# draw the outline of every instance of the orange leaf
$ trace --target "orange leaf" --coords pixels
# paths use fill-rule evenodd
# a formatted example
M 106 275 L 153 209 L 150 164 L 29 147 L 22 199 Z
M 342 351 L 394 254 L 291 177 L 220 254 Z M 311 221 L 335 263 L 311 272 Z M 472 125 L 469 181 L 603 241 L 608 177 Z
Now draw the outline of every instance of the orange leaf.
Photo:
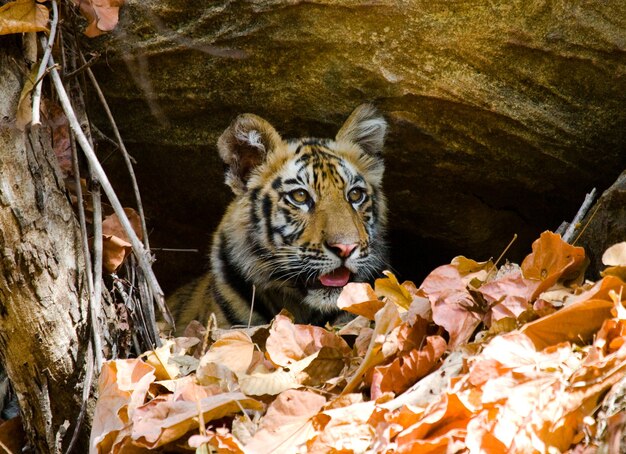
M 123 262 L 127 254 L 132 251 L 132 247 L 130 243 L 114 235 L 103 235 L 103 266 L 106 271 L 113 274 Z
M 396 439 L 398 447 L 398 452 L 441 453 L 447 452 L 445 448 L 456 440 L 465 438 L 465 429 L 471 417 L 472 413 L 454 393 L 444 393 L 439 400 L 430 405 L 423 414 L 419 421 L 410 426 L 400 433 Z
M 312 418 L 317 415 L 326 401 L 324 397 L 308 391 L 289 390 L 281 393 L 269 407 L 265 416 L 262 420 L 258 431 L 245 447 L 245 451 L 257 454 L 277 454 L 298 452 L 298 448 L 304 444 L 315 435 L 316 431 L 313 426 Z
M 123 0 L 71 0 L 80 10 L 82 14 L 88 21 L 88 25 L 84 32 L 85 35 L 91 38 L 113 30 L 117 24 L 119 19 L 119 9 L 126 2 Z
M 337 301 L 337 306 L 341 309 L 351 313 L 365 317 L 370 320 L 374 320 L 376 312 L 384 306 L 384 302 L 378 299 L 376 294 L 369 284 L 365 283 L 348 283 L 343 289 Z
M 380 297 L 384 297 L 386 301 L 390 301 L 403 310 L 408 310 L 409 307 L 412 301 L 412 297 L 407 288 L 400 284 L 394 274 L 388 271 L 384 271 L 384 274 L 388 277 L 376 279 L 375 284 L 375 293 Z
M 103 239 L 103 265 L 106 271 L 110 273 L 114 273 L 124 261 L 127 254 L 132 251 L 132 246 L 128 235 L 116 214 L 112 214 L 104 219 L 102 223 Z M 142 233 L 140 217 L 134 209 L 130 208 L 123 208 L 126 214 L 134 231 L 141 241 L 142 237 Z
M 441 357 L 446 352 L 446 342 L 441 336 L 430 336 L 426 338 L 426 345 L 419 349 L 413 349 L 408 352 L 397 357 L 389 365 L 379 366 L 375 366 L 371 382 L 371 398 L 376 399 L 386 392 L 392 392 L 397 395 L 406 390 L 421 378 L 427 374 L 437 366 Z
M 532 253 L 525 258 L 521 265 L 522 271 L 525 278 L 542 281 L 533 294 L 533 300 L 541 293 L 551 287 L 559 280 L 564 281 L 575 277 L 580 274 L 585 264 L 585 253 L 583 248 L 572 246 L 562 240 L 561 236 L 552 232 L 546 231 L 541 234 L 540 238 L 533 243 L 532 248 Z
M 578 343 L 589 341 L 594 334 L 599 330 L 605 320 L 610 317 L 613 304 L 610 300 L 596 299 L 590 299 L 570 304 L 556 312 L 524 325 L 520 331 L 528 336 L 533 342 L 538 350 L 540 349 L 566 341 Z
M 102 225 L 103 235 L 114 235 L 129 243 L 130 239 L 126 231 L 122 225 L 116 213 L 114 213 L 106 217 L 103 221 Z M 133 230 L 140 240 L 142 240 L 142 231 L 140 218 L 135 209 L 126 207 L 124 211 L 130 223 Z
M 272 361 L 279 366 L 287 366 L 320 351 L 323 347 L 327 347 L 337 350 L 344 356 L 350 356 L 351 350 L 345 341 L 334 333 L 318 326 L 293 324 L 291 320 L 287 317 L 279 314 L 275 318 L 271 327 L 269 336 L 266 342 L 266 348 L 267 354 Z
M 429 274 L 421 285 L 421 289 L 425 291 L 431 304 L 433 321 L 438 325 L 444 328 L 450 335 L 448 348 L 452 350 L 457 346 L 466 342 L 480 323 L 484 314 L 480 314 L 469 308 L 476 308 L 476 303 L 467 288 L 470 283 L 476 279 L 483 281 L 487 276 L 486 268 L 489 262 L 485 263 L 474 262 L 462 257 L 457 257 L 452 264 L 438 267 Z
M 34 32 L 47 31 L 47 26 L 49 18 L 49 11 L 45 6 L 38 3 L 34 0 L 17 0 L 8 3 L 0 7 L 0 35 Z
M 357 369 L 348 380 L 342 394 L 350 393 L 360 385 L 366 373 L 373 367 L 381 363 L 385 358 L 383 351 L 384 344 L 388 334 L 401 324 L 401 320 L 399 315 L 397 306 L 393 303 L 388 301 L 383 308 L 376 314 L 375 321 L 375 327 L 366 353 L 361 363 Z
M 522 313 L 527 310 L 532 309 L 531 299 L 536 289 L 539 284 L 535 281 L 524 278 L 520 272 L 508 274 L 501 278 L 484 284 L 478 289 L 490 306 L 489 319 L 489 323 L 509 317 L 516 318 Z
M 137 408 L 143 404 L 150 385 L 155 379 L 154 368 L 138 359 L 110 361 L 104 364 L 99 377 L 99 396 L 94 413 L 90 443 L 90 452 L 101 453 L 108 453 L 113 452 L 113 446 L 124 442 L 130 438 L 130 429 L 129 424 Z
M 191 430 L 198 430 L 198 417 L 201 412 L 205 422 L 220 419 L 228 415 L 239 413 L 245 409 L 261 410 L 262 406 L 259 402 L 238 392 L 227 392 L 213 395 L 198 395 L 195 399 L 193 393 L 186 400 L 181 398 L 176 399 L 173 395 L 161 396 L 136 409 L 133 419 L 132 432 L 132 443 L 137 446 L 143 446 L 151 449 L 165 445 L 179 439 Z

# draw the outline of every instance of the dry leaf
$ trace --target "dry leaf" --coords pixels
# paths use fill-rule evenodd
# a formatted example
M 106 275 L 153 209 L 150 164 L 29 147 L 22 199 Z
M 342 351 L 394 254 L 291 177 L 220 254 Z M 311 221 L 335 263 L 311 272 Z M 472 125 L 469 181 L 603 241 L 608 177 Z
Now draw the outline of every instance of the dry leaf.
M 607 249 L 604 253 L 602 257 L 602 264 L 609 266 L 626 266 L 626 242 L 622 242 L 613 245 Z
M 298 451 L 299 447 L 303 445 L 317 433 L 313 425 L 312 418 L 317 415 L 326 401 L 324 397 L 308 391 L 289 390 L 280 394 L 269 407 L 265 416 L 262 421 L 258 431 L 245 447 L 246 452 L 252 454 L 291 454 Z
M 69 122 L 63 110 L 58 104 L 49 101 L 45 103 L 46 108 L 45 113 L 46 126 L 50 128 L 52 133 L 52 140 L 53 150 L 57 159 L 57 162 L 64 178 L 73 175 L 73 166 L 72 151 L 70 141 L 70 129 Z
M 150 385 L 155 379 L 154 368 L 138 359 L 110 361 L 104 364 L 99 377 L 99 396 L 94 414 L 90 442 L 90 452 L 106 454 L 113 452 L 113 446 L 122 442 L 130 433 L 129 425 L 137 408 L 143 404 Z
M 360 385 L 365 375 L 370 369 L 379 364 L 386 358 L 382 350 L 387 335 L 402 323 L 397 306 L 393 303 L 389 301 L 385 305 L 376 315 L 375 322 L 375 327 L 371 337 L 367 352 L 361 363 L 357 369 L 348 380 L 348 382 L 344 389 L 343 394 L 351 393 Z
M 413 298 L 408 288 L 400 284 L 394 274 L 388 271 L 382 272 L 388 277 L 384 278 L 376 279 L 375 284 L 375 293 L 380 297 L 385 298 L 385 301 L 391 301 L 397 306 L 401 312 L 408 310 Z
M 456 264 L 445 265 L 437 268 L 426 277 L 420 288 L 425 291 L 431 304 L 433 321 L 438 325 L 444 328 L 451 336 L 447 347 L 452 350 L 469 339 L 482 320 L 484 313 L 479 313 L 476 303 L 468 290 L 468 285 L 473 281 L 484 281 L 488 275 L 489 262 L 483 263 L 471 261 L 462 257 L 455 258 Z
M 237 375 L 240 387 L 245 394 L 258 396 L 265 395 L 277 395 L 287 390 L 301 387 L 303 382 L 309 378 L 308 374 L 301 375 L 303 371 L 308 368 L 319 355 L 319 351 L 299 361 L 290 364 L 288 368 L 282 368 L 272 371 L 259 370 L 259 368 L 249 374 L 242 373 Z
M 432 404 L 428 408 L 421 416 L 418 421 L 405 429 L 396 437 L 397 452 L 402 453 L 443 453 L 447 452 L 446 448 L 452 444 L 458 439 L 465 439 L 465 429 L 473 412 L 465 406 L 454 393 L 447 392 L 442 395 L 440 399 Z
M 112 214 L 104 219 L 102 223 L 103 239 L 103 266 L 107 272 L 114 273 L 123 262 L 126 257 L 132 250 L 132 246 L 129 240 L 129 237 L 116 214 Z M 130 222 L 133 229 L 141 241 L 142 233 L 140 217 L 134 209 L 130 208 L 123 208 Z
M 295 325 L 288 317 L 279 314 L 275 318 L 271 326 L 270 333 L 266 341 L 266 349 L 269 359 L 275 364 L 281 366 L 288 366 L 291 364 L 318 352 L 323 347 L 327 347 L 336 349 L 344 356 L 349 356 L 351 352 L 350 348 L 343 339 L 334 333 L 318 326 L 306 325 Z
M 173 340 L 167 340 L 162 346 L 155 349 L 144 354 L 145 358 L 145 362 L 154 367 L 156 380 L 172 380 L 176 378 L 180 375 L 179 368 L 176 364 L 169 363 L 172 356 L 172 349 L 175 344 Z
M 211 346 L 208 352 L 201 358 L 197 373 L 198 379 L 202 382 L 208 363 L 216 363 L 226 367 L 236 374 L 246 372 L 252 362 L 255 347 L 250 337 L 245 333 L 238 331 L 231 331 L 226 333 L 215 342 Z
M 0 424 L 0 442 L 2 446 L 8 454 L 15 453 L 26 452 L 28 444 L 26 434 L 23 427 L 22 421 L 20 416 L 16 416 Z
M 260 410 L 262 406 L 259 402 L 240 393 L 222 393 L 190 400 L 175 400 L 172 395 L 156 398 L 137 409 L 133 418 L 132 443 L 136 446 L 141 446 L 153 449 L 167 444 L 180 438 L 192 430 L 198 430 L 198 416 L 201 412 L 205 422 L 220 419 L 228 415 L 239 413 L 244 409 Z
M 313 418 L 313 423 L 318 433 L 307 442 L 306 446 L 308 454 L 339 453 L 357 453 L 372 452 L 371 448 L 375 435 L 375 429 L 367 423 L 375 408 L 375 401 L 357 403 L 347 406 L 326 409 Z
M 508 274 L 501 278 L 484 284 L 478 289 L 490 307 L 488 322 L 488 326 L 494 321 L 509 317 L 516 318 L 526 311 L 532 309 L 531 299 L 538 285 L 538 281 L 532 281 L 523 277 L 521 272 Z
M 49 18 L 49 11 L 45 6 L 33 0 L 18 0 L 7 3 L 0 7 L 0 35 L 34 32 L 47 31 L 47 27 Z
M 132 250 L 132 245 L 128 242 L 114 235 L 103 235 L 103 268 L 109 273 L 115 273 L 117 269 L 121 266 L 126 257 Z
M 425 345 L 411 350 L 397 357 L 390 364 L 375 367 L 372 374 L 370 395 L 372 399 L 376 399 L 386 392 L 391 392 L 397 395 L 405 391 L 416 382 L 438 366 L 440 359 L 445 352 L 447 344 L 441 336 L 427 336 Z
M 369 284 L 365 283 L 348 283 L 343 289 L 337 301 L 337 306 L 341 309 L 354 314 L 365 317 L 370 320 L 374 320 L 375 313 L 384 306 L 384 302 L 378 299 L 377 295 Z
M 534 293 L 533 299 L 543 292 L 551 287 L 559 280 L 563 281 L 572 279 L 578 276 L 582 271 L 585 265 L 585 254 L 583 248 L 572 246 L 562 240 L 561 236 L 548 231 L 542 233 L 539 239 L 533 242 L 532 249 L 533 252 L 524 259 L 521 266 L 524 277 L 528 279 L 532 279 L 541 281 Z
M 609 318 L 614 304 L 611 294 L 621 292 L 626 285 L 622 280 L 614 276 L 606 276 L 591 287 L 578 295 L 574 295 L 566 300 L 566 305 L 560 310 L 525 325 L 522 329 L 535 343 L 538 348 L 558 343 L 565 340 L 576 342 L 588 340 L 600 327 L 605 319 Z
M 84 32 L 87 37 L 95 37 L 113 30 L 117 24 L 119 19 L 119 9 L 126 2 L 123 0 L 71 0 L 80 10 L 82 14 L 88 21 L 88 25 Z
M 102 225 L 103 234 L 116 236 L 127 242 L 131 241 L 128 234 L 122 225 L 117 215 L 118 214 L 111 214 L 104 219 Z M 142 240 L 142 231 L 140 218 L 136 210 L 126 207 L 124 211 L 128 219 L 133 230 L 139 239 Z

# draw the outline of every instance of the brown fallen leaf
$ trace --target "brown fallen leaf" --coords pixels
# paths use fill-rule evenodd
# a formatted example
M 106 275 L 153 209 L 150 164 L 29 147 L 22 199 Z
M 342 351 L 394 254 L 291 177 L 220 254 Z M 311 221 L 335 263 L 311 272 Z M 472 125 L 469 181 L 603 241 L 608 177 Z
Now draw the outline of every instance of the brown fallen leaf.
M 109 273 L 115 273 L 124 261 L 126 257 L 132 250 L 132 245 L 128 242 L 114 235 L 103 235 L 103 268 Z
M 22 421 L 20 415 L 0 423 L 0 442 L 4 450 L 8 451 L 7 454 L 24 452 L 28 443 L 26 434 L 23 427 Z
M 15 0 L 0 7 L 0 35 L 34 32 L 47 31 L 47 27 L 49 19 L 49 11 L 45 6 L 34 0 Z
M 362 316 L 370 320 L 374 320 L 375 314 L 384 306 L 384 302 L 378 299 L 377 295 L 369 284 L 365 283 L 348 283 L 343 289 L 337 301 L 337 306 L 341 309 L 356 315 Z
M 532 297 L 533 300 L 541 293 L 553 286 L 558 281 L 565 281 L 573 279 L 581 275 L 586 265 L 584 248 L 572 246 L 562 240 L 561 236 L 551 232 L 547 231 L 542 233 L 539 239 L 532 243 L 532 253 L 525 258 L 521 265 L 524 278 L 540 281 Z
M 388 301 L 383 308 L 377 312 L 375 320 L 376 324 L 370 340 L 366 354 L 358 367 L 347 380 L 347 383 L 342 394 L 352 393 L 362 383 L 363 379 L 370 369 L 384 361 L 385 355 L 383 352 L 383 348 L 387 335 L 402 323 L 397 306 L 392 302 Z
M 611 310 L 614 305 L 610 292 L 619 292 L 626 284 L 615 276 L 608 276 L 600 280 L 590 289 L 568 300 L 568 304 L 560 310 L 527 324 L 522 327 L 521 331 L 530 337 L 538 349 L 565 341 L 569 341 L 578 343 L 588 341 L 600 328 L 605 320 L 611 316 Z
M 103 266 L 107 272 L 114 273 L 121 265 L 128 254 L 132 252 L 132 246 L 129 240 L 129 237 L 116 214 L 111 214 L 104 219 L 102 223 L 103 239 Z M 123 208 L 126 214 L 134 231 L 140 240 L 142 239 L 142 233 L 140 217 L 134 209 L 130 208 Z
M 468 285 L 485 282 L 493 269 L 493 264 L 489 262 L 476 262 L 461 256 L 454 259 L 451 264 L 438 267 L 427 276 L 420 287 L 426 294 L 431 304 L 433 321 L 438 325 L 444 328 L 450 335 L 448 346 L 449 350 L 453 350 L 459 345 L 467 342 L 486 314 L 489 309 L 479 307 L 469 291 Z
M 380 297 L 384 298 L 384 300 L 392 302 L 398 307 L 401 312 L 407 310 L 411 304 L 413 297 L 408 288 L 402 284 L 400 284 L 394 274 L 388 271 L 384 271 L 385 278 L 376 279 L 375 284 L 375 293 Z M 414 286 L 412 288 L 416 290 Z
M 279 314 L 275 318 L 271 326 L 269 336 L 266 341 L 266 351 L 269 358 L 274 364 L 285 367 L 291 364 L 318 352 L 324 347 L 332 348 L 338 350 L 342 355 L 347 357 L 351 354 L 351 350 L 343 338 L 332 332 L 318 326 L 294 324 L 288 317 Z
M 507 317 L 516 318 L 526 311 L 532 309 L 532 299 L 539 282 L 527 279 L 522 276 L 521 272 L 506 274 L 504 277 L 486 283 L 480 286 L 477 291 L 482 294 L 486 302 L 489 304 L 490 308 L 485 321 L 488 327 L 493 321 L 497 321 Z
M 124 5 L 125 0 L 71 0 L 78 7 L 82 15 L 88 20 L 88 25 L 84 32 L 85 35 L 92 38 L 113 30 L 117 24 L 119 19 L 119 8 Z
M 375 408 L 375 401 L 351 403 L 351 405 L 325 409 L 313 418 L 313 424 L 318 433 L 306 442 L 307 454 L 340 453 L 356 453 L 373 452 L 371 448 L 376 434 L 374 428 L 370 426 L 368 422 Z
M 319 413 L 326 401 L 324 397 L 308 391 L 289 390 L 280 394 L 269 407 L 265 416 L 262 420 L 258 431 L 245 446 L 245 452 L 253 454 L 290 454 L 295 452 L 317 433 L 313 423 L 313 417 Z
M 438 366 L 440 359 L 445 352 L 447 345 L 444 339 L 440 336 L 428 336 L 425 340 L 425 345 L 420 348 L 416 348 L 394 358 L 390 364 L 375 367 L 370 380 L 371 384 L 370 394 L 372 399 L 376 399 L 385 393 L 390 392 L 397 395 L 405 391 L 420 379 L 426 375 Z
M 176 399 L 174 395 L 160 396 L 136 409 L 133 418 L 132 433 L 130 440 L 134 446 L 140 446 L 152 449 L 163 446 L 179 439 L 190 431 L 198 429 L 198 416 L 201 412 L 205 422 L 220 419 L 228 415 L 236 414 L 246 409 L 261 410 L 263 404 L 238 392 L 226 392 L 204 397 L 200 396 L 194 399 L 192 395 L 190 400 Z
M 90 452 L 106 454 L 114 452 L 114 448 L 122 443 L 130 434 L 132 428 L 130 424 L 137 408 L 144 403 L 148 389 L 155 378 L 153 367 L 138 359 L 110 361 L 104 364 L 99 377 L 99 395 L 94 414 L 90 442 Z

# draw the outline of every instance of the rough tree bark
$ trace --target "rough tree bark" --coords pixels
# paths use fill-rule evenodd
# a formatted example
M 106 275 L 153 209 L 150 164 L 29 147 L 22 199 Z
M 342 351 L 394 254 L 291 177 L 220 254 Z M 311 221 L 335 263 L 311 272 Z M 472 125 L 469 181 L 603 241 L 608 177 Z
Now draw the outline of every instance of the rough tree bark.
M 81 406 L 83 383 L 86 371 L 87 340 L 89 336 L 86 280 L 84 274 L 84 261 L 77 224 L 58 169 L 47 131 L 43 128 L 38 132 L 23 133 L 17 130 L 13 124 L 21 90 L 27 70 L 21 50 L 21 40 L 18 36 L 0 37 L 0 357 L 12 382 L 20 404 L 23 421 L 33 450 L 40 453 L 64 452 L 70 442 Z M 90 422 L 83 422 L 76 452 L 87 452 Z

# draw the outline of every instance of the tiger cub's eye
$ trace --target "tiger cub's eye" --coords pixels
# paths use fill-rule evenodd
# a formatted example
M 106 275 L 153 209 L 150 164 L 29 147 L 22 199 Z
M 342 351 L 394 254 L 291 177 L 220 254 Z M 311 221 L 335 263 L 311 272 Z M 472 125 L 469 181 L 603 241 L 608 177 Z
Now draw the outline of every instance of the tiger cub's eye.
M 308 202 L 310 198 L 310 196 L 306 190 L 302 189 L 297 189 L 292 191 L 288 194 L 288 195 L 291 201 L 296 204 L 304 204 Z
M 348 192 L 347 197 L 350 203 L 358 203 L 362 201 L 365 197 L 365 191 L 361 188 L 359 187 L 355 187 Z

